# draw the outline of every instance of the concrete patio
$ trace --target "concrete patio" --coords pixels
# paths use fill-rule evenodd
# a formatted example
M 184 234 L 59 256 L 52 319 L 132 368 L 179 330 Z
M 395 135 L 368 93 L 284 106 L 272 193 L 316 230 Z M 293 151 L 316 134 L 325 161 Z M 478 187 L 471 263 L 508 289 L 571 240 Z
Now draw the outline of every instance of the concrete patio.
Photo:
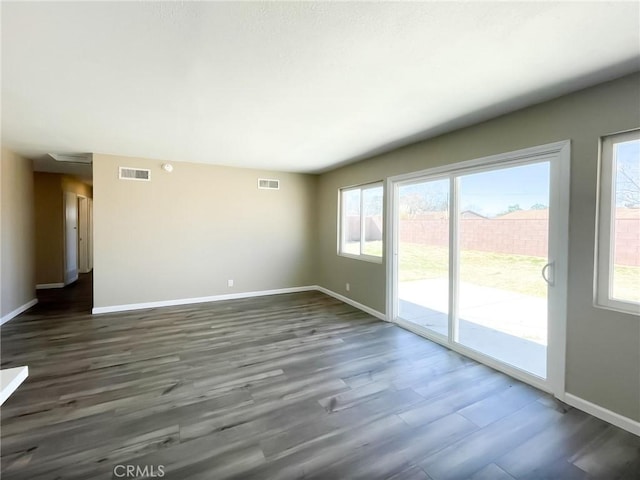
M 461 282 L 459 300 L 459 343 L 487 355 L 543 378 L 546 377 L 547 309 L 546 299 L 498 289 Z M 448 333 L 448 281 L 443 278 L 399 283 L 399 318 L 421 326 L 446 337 Z

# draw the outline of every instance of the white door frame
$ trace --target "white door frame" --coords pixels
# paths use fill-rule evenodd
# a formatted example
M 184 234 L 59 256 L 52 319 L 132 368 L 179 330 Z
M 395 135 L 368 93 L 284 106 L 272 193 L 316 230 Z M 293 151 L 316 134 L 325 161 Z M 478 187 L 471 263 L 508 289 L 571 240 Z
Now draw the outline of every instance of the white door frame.
M 88 270 L 89 272 L 93 270 L 93 201 L 91 197 L 87 198 L 88 210 Z
M 470 160 L 387 178 L 385 186 L 387 219 L 385 241 L 387 246 L 386 265 L 386 315 L 387 319 L 422 336 L 552 394 L 562 400 L 565 394 L 566 326 L 567 304 L 570 153 L 570 141 L 566 140 L 511 152 Z M 431 180 L 438 178 L 451 178 L 452 188 L 457 188 L 457 179 L 460 174 L 475 173 L 480 171 L 547 160 L 550 162 L 549 259 L 553 266 L 553 285 L 548 288 L 548 321 L 547 376 L 545 380 L 452 341 L 454 334 L 452 330 L 454 322 L 450 322 L 448 338 L 444 339 L 421 327 L 398 318 L 397 286 L 399 231 L 399 220 L 396 209 L 400 184 L 408 181 Z M 450 234 L 450 262 L 456 264 L 454 260 L 456 239 Z M 455 199 L 450 206 L 451 212 L 456 215 Z M 450 290 L 451 299 L 456 299 L 456 292 Z M 455 314 L 455 301 L 450 311 L 450 315 Z M 456 221 L 453 215 L 450 221 Z
M 73 192 L 65 191 L 63 194 L 64 218 L 64 284 L 67 285 L 78 279 L 78 208 L 77 195 Z

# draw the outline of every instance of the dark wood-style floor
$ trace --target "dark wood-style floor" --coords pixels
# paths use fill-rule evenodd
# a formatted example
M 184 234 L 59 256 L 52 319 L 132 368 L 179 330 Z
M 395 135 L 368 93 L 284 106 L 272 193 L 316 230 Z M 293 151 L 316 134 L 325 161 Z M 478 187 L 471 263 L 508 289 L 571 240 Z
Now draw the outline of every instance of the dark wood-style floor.
M 2 479 L 82 479 L 119 478 L 116 465 L 134 465 L 167 479 L 392 479 L 640 479 L 640 438 L 562 404 L 536 390 L 397 327 L 375 319 L 325 295 L 313 292 L 96 316 L 90 316 L 90 276 L 69 289 L 44 292 L 41 304 L 2 327 L 2 368 L 28 364 L 31 375 L 1 409 Z

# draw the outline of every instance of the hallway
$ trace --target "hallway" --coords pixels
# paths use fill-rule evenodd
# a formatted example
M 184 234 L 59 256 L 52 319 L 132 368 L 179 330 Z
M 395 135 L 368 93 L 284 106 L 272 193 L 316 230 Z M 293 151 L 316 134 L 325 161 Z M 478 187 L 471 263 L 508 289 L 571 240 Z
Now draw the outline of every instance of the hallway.
M 23 314 L 22 318 L 28 317 L 32 314 L 42 316 L 84 313 L 90 314 L 93 304 L 93 271 L 85 274 L 80 273 L 77 281 L 60 289 L 45 289 L 37 291 L 38 303 L 32 308 Z

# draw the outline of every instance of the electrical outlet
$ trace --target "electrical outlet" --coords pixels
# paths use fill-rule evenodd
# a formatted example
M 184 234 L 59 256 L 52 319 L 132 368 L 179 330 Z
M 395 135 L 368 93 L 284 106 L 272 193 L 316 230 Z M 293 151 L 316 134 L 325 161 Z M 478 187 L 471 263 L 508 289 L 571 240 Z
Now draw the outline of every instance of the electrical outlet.
M 346 287 L 346 291 L 350 291 L 350 283 L 346 283 L 345 289 Z
M 233 287 L 234 285 L 234 281 L 233 279 L 229 279 L 228 282 L 228 287 Z

